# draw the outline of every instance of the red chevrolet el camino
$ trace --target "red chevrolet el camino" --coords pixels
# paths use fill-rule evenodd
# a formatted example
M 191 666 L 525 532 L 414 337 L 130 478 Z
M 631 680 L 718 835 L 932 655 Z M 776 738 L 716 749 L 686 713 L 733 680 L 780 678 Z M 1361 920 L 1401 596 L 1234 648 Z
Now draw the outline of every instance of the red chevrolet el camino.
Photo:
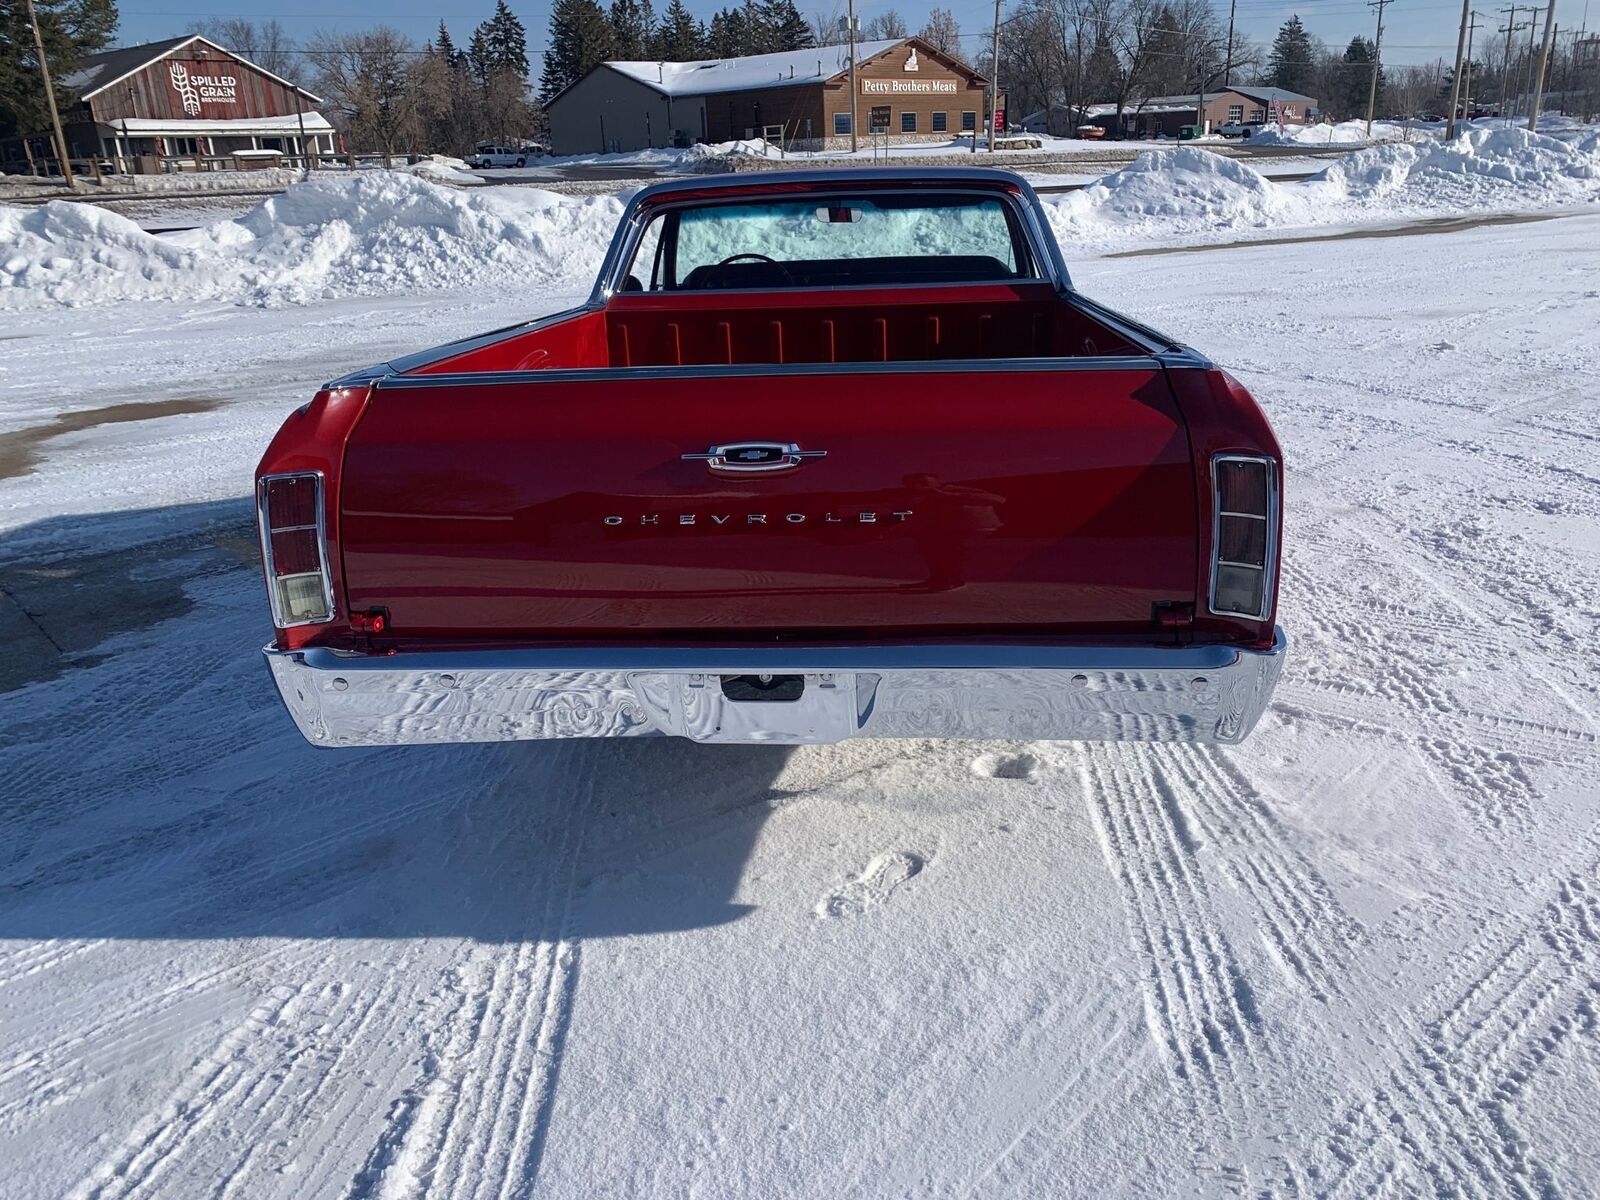
M 1259 720 L 1281 671 L 1286 641 L 1275 623 L 1281 522 L 1282 454 L 1267 421 L 1244 387 L 1199 354 L 1082 296 L 1073 286 L 1035 195 L 1020 177 L 991 170 L 852 170 L 693 178 L 643 189 L 629 205 L 587 305 L 374 367 L 330 384 L 286 421 L 259 465 L 256 498 L 275 639 L 264 653 L 290 714 L 311 743 L 332 746 L 672 734 L 712 742 L 826 743 L 856 736 L 1241 741 Z

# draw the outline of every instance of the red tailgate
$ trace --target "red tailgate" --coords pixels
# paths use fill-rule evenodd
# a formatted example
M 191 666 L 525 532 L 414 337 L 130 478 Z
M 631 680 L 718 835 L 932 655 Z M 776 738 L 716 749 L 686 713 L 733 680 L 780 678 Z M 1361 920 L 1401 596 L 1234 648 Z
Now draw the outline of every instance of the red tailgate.
M 1193 602 L 1196 572 L 1195 489 L 1185 428 L 1160 368 L 724 374 L 700 377 L 591 376 L 518 382 L 429 383 L 414 378 L 378 388 L 348 447 L 341 498 L 343 574 L 351 609 L 386 608 L 398 637 L 638 636 L 668 633 L 722 638 L 780 633 L 1049 631 L 1063 633 L 1148 633 L 1155 604 Z M 731 476 L 683 455 L 751 439 L 826 452 L 782 473 Z

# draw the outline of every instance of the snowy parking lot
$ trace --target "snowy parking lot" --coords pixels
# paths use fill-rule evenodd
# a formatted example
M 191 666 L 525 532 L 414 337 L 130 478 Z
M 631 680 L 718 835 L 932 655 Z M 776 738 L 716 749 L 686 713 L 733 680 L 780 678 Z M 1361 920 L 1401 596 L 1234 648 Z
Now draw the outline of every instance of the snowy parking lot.
M 1600 210 L 1581 178 L 1528 221 L 1372 238 L 1285 224 L 1319 240 L 1151 255 L 1144 225 L 1117 242 L 1090 238 L 1081 207 L 1061 214 L 1064 249 L 1081 289 L 1207 351 L 1253 389 L 1284 443 L 1288 483 L 1282 613 L 1291 653 L 1273 708 L 1242 747 L 876 741 L 789 750 L 648 741 L 315 752 L 293 730 L 258 659 L 269 632 L 247 500 L 251 467 L 284 414 L 340 371 L 572 302 L 585 266 L 518 287 L 464 272 L 446 290 L 358 285 L 311 255 L 234 279 L 198 249 L 84 308 L 23 303 L 0 321 L 0 1153 L 7 1196 L 195 1197 L 1586 1196 L 1600 1181 L 1600 405 Z M 42 254 L 11 274 L 82 301 L 90 284 Z M 163 271 L 191 273 L 187 299 L 159 299 Z M 143 246 L 117 229 L 102 266 Z

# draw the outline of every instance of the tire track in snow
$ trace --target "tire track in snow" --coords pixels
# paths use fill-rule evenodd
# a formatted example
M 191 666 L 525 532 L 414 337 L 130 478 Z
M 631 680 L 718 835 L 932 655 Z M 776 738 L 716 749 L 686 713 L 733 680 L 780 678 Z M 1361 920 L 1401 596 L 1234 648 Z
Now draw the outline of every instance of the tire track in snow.
M 136 1195 L 154 1183 L 161 1170 L 174 1162 L 185 1143 L 232 1106 L 235 1098 L 251 1091 L 253 1084 L 264 1080 L 273 1063 L 257 1067 L 252 1063 L 251 1053 L 285 1015 L 291 1003 L 301 994 L 298 988 L 283 986 L 272 989 L 244 1020 L 224 1036 L 216 1048 L 191 1067 L 159 1111 L 143 1119 L 115 1153 L 69 1193 L 70 1200 L 97 1200 Z
M 62 1078 L 84 1077 L 86 1062 L 124 1056 L 137 1046 L 159 1040 L 170 1028 L 181 1028 L 188 1018 L 168 1012 L 174 1000 L 227 986 L 236 979 L 289 957 L 303 962 L 315 952 L 287 938 L 274 948 L 231 957 L 222 965 L 192 973 L 155 992 L 143 991 L 126 1005 L 107 1008 L 100 992 L 81 1000 L 81 1010 L 94 1013 L 89 1025 L 77 1025 L 69 998 L 51 1024 L 73 1028 L 73 1032 L 0 1063 L 0 1088 L 21 1087 L 21 1093 L 9 1101 L 0 1101 L 0 1121 L 49 1097 L 61 1098 Z M 274 878 L 300 871 L 328 857 L 328 851 L 385 833 L 439 806 L 437 796 L 387 808 L 365 820 L 331 826 L 326 833 L 295 843 L 292 852 L 261 858 L 227 874 L 230 895 L 260 894 Z M 202 907 L 228 910 L 228 900 L 204 889 L 215 886 L 216 878 L 208 876 L 176 890 L 174 902 L 157 911 L 141 913 L 141 919 L 155 925 L 167 921 L 182 927 L 177 914 Z M 298 890 L 295 905 L 307 908 L 319 895 Z M 30 1077 L 26 1084 L 16 1083 L 23 1074 Z M 108 923 L 120 918 L 107 915 Z
M 1305 616 L 1314 634 L 1340 648 L 1371 647 L 1377 657 L 1360 665 L 1366 686 L 1314 679 L 1286 678 L 1278 702 L 1281 707 L 1388 737 L 1412 747 L 1443 793 L 1458 797 L 1471 820 L 1491 836 L 1528 833 L 1534 823 L 1540 792 L 1522 762 L 1529 753 L 1525 738 L 1505 739 L 1503 724 L 1457 699 L 1438 679 L 1451 673 L 1438 664 L 1458 652 L 1461 629 L 1448 627 L 1448 613 L 1427 618 L 1408 612 L 1406 624 L 1425 627 L 1408 635 L 1403 652 L 1394 652 L 1370 638 L 1370 615 L 1348 620 L 1337 615 L 1342 609 L 1320 604 Z M 1584 731 L 1568 730 L 1565 739 L 1548 737 L 1557 727 L 1526 720 L 1510 728 L 1545 735 L 1546 744 L 1557 743 L 1565 754 L 1585 746 Z M 1285 573 L 1309 593 L 1341 598 L 1342 581 L 1320 579 L 1297 566 Z M 1489 737 L 1464 741 L 1463 723 Z M 1370 596 L 1357 597 L 1363 615 Z M 1386 722 L 1374 717 L 1386 710 L 1393 716 Z M 1591 734 L 1588 745 L 1600 743 Z
M 185 998 L 216 990 L 287 959 L 302 962 L 314 957 L 314 951 L 287 941 L 271 949 L 232 959 L 224 965 L 189 975 L 126 1006 L 110 1010 L 108 1017 L 64 1036 L 42 1048 L 23 1052 L 0 1068 L 0 1087 L 17 1092 L 12 1099 L 0 1102 L 0 1120 L 8 1120 L 21 1113 L 72 1097 L 101 1072 L 91 1069 L 92 1064 L 133 1058 L 138 1047 L 158 1042 L 188 1027 L 192 1018 L 173 1003 Z
M 1344 995 L 1343 979 L 1353 954 L 1365 944 L 1365 930 L 1341 906 L 1329 885 L 1304 854 L 1291 847 L 1264 794 L 1233 762 L 1211 747 L 1176 744 L 1162 749 L 1176 776 L 1186 784 L 1185 798 L 1206 838 L 1220 849 L 1224 870 L 1254 905 L 1264 945 L 1289 977 L 1305 987 L 1315 1000 L 1325 1002 Z
M 1144 984 L 1146 1023 L 1173 1076 L 1230 1129 L 1242 1128 L 1249 1103 L 1240 1068 L 1249 1064 L 1262 1035 L 1252 989 L 1225 935 L 1216 922 L 1204 876 L 1192 859 L 1194 844 L 1168 782 L 1156 768 L 1148 779 L 1136 780 L 1125 765 L 1126 750 L 1091 743 L 1082 758 L 1085 792 L 1108 865 L 1121 886 L 1129 931 L 1147 972 Z
M 550 817 L 558 827 L 559 847 L 524 920 L 522 936 L 512 943 L 475 947 L 463 966 L 450 970 L 435 997 L 444 1017 L 425 1034 L 421 1065 L 415 1078 L 391 1104 L 385 1126 L 345 1194 L 347 1200 L 394 1199 L 429 1195 L 519 1197 L 529 1195 L 536 1180 L 576 984 L 580 948 L 566 934 L 593 792 L 592 782 L 569 790 L 568 803 Z M 590 763 L 566 761 L 599 753 L 593 746 L 563 746 L 556 753 L 552 778 L 588 779 Z
M 1531 925 L 1504 943 L 1485 938 L 1467 950 L 1455 975 L 1456 1000 L 1423 1028 L 1406 1034 L 1410 1047 L 1380 1090 L 1354 1108 L 1330 1137 L 1326 1147 L 1342 1165 L 1329 1181 L 1329 1196 L 1371 1195 L 1367 1179 L 1400 1173 L 1428 1182 L 1435 1195 L 1555 1197 L 1559 1189 L 1511 1121 L 1513 1101 L 1564 1039 L 1595 1027 L 1596 997 L 1600 995 L 1600 898 L 1592 888 L 1600 863 L 1593 861 L 1557 884 L 1555 896 L 1537 912 Z M 1347 1146 L 1356 1127 L 1375 1124 L 1390 1135 Z
M 370 1028 L 393 1021 L 406 986 L 412 953 L 391 964 L 384 964 L 377 985 L 370 987 L 335 979 L 324 984 L 315 1002 L 308 1002 L 304 1018 L 324 1017 L 320 1024 L 300 1036 L 283 1069 L 290 1077 L 276 1093 L 281 1103 L 264 1105 L 258 1110 L 263 1122 L 248 1138 L 248 1149 L 215 1191 L 217 1200 L 244 1199 L 256 1193 L 252 1171 L 257 1160 L 270 1151 L 289 1155 L 298 1169 L 300 1149 L 288 1150 L 310 1130 L 316 1139 L 302 1151 L 320 1162 L 331 1147 L 336 1147 L 349 1106 L 359 1103 L 360 1095 L 344 1066 L 347 1056 L 364 1048 Z M 319 1168 L 304 1171 L 307 1178 L 321 1178 Z M 371 1070 L 372 1059 L 363 1059 L 357 1070 Z
M 64 939 L 50 938 L 24 947 L 0 958 L 0 989 L 54 968 L 106 944 L 109 939 Z

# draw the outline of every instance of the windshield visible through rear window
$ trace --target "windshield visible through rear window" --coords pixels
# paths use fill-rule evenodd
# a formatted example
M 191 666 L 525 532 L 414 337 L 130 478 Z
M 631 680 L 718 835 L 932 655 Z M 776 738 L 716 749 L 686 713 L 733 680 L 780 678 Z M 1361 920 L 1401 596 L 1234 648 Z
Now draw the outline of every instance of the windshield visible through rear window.
M 977 282 L 1032 277 L 1029 260 L 1005 201 L 986 197 L 895 197 L 823 197 L 728 203 L 670 210 L 652 220 L 640 244 L 627 285 L 630 290 L 720 290 Z

